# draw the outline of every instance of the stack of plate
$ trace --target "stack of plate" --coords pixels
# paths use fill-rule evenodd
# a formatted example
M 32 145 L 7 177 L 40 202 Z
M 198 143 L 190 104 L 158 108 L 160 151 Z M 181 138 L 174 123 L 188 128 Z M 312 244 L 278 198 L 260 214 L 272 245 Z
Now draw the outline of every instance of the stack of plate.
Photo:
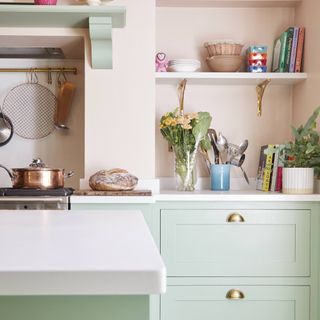
M 197 71 L 200 67 L 201 66 L 200 61 L 192 59 L 177 59 L 175 60 L 170 60 L 168 63 L 168 71 L 171 72 L 193 72 Z

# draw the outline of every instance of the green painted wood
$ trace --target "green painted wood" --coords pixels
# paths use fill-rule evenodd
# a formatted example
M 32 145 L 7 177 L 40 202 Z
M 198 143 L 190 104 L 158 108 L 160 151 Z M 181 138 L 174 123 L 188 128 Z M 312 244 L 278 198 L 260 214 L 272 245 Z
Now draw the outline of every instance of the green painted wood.
M 235 210 L 161 210 L 161 253 L 167 267 L 168 276 L 281 276 L 285 277 L 292 276 L 310 276 L 310 210 L 238 210 L 237 212 L 242 215 L 245 221 L 241 223 L 233 223 L 227 222 L 227 218 Z
M 89 33 L 91 41 L 91 53 L 92 69 L 112 69 L 112 19 L 109 17 L 89 17 Z
M 107 17 L 112 18 L 112 24 L 113 28 L 121 28 L 125 27 L 126 17 L 126 11 L 125 7 L 119 6 L 59 6 L 53 6 L 19 5 L 0 5 L 0 27 L 44 27 L 48 28 L 53 27 L 57 28 L 61 27 L 66 28 L 89 28 L 89 17 Z
M 112 69 L 112 28 L 123 28 L 125 25 L 126 15 L 126 11 L 124 7 L 101 6 L 40 6 L 18 5 L 0 5 L 0 27 L 39 27 L 43 28 L 54 27 L 77 28 L 89 28 L 89 33 L 91 41 L 91 64 L 93 69 Z
M 161 320 L 192 320 L 196 319 L 251 320 L 309 320 L 309 287 L 259 286 L 239 286 L 236 284 L 233 286 L 169 286 L 166 294 L 161 299 Z M 242 300 L 230 300 L 226 299 L 226 293 L 233 288 L 241 290 L 246 297 Z
M 10 297 L 2 297 L 0 299 L 0 319 L 7 320 L 149 320 L 149 296 L 58 296 Z

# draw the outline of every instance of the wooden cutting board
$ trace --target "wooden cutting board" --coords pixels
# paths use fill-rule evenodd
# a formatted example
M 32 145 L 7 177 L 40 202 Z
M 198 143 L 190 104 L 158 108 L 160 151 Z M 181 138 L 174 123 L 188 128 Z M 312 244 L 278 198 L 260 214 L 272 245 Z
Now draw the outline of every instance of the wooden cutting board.
M 73 195 L 86 196 L 152 196 L 152 191 L 150 190 L 142 190 L 122 191 L 96 191 L 89 189 L 87 190 L 75 190 L 73 194 Z

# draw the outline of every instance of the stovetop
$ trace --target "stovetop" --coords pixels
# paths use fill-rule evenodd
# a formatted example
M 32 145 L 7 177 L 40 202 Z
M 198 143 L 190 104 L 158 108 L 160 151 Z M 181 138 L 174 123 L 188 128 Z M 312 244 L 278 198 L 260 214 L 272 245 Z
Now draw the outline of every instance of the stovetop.
M 68 196 L 72 194 L 74 190 L 73 188 L 66 188 L 48 189 L 42 190 L 44 189 L 26 189 L 18 188 L 20 189 L 10 188 L 0 188 L 0 197 L 3 196 L 23 196 L 27 197 L 34 196 L 51 196 L 55 197 L 62 196 Z

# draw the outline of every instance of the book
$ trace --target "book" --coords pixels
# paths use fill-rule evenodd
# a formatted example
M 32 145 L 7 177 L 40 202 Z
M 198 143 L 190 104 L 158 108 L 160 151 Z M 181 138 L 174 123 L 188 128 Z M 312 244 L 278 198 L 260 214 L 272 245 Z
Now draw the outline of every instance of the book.
M 266 164 L 266 155 L 264 152 L 267 148 L 269 146 L 265 145 L 263 146 L 261 146 L 259 159 L 257 175 L 256 182 L 256 189 L 258 190 L 262 190 L 263 188 L 263 182 L 264 172 Z
M 268 145 L 261 146 L 259 162 L 258 167 L 257 179 L 257 183 L 256 186 L 257 190 L 265 191 L 269 191 L 272 171 L 273 161 L 274 161 L 275 145 L 270 144 Z
M 295 72 L 295 70 L 296 56 L 298 43 L 299 29 L 298 27 L 294 27 L 293 39 L 292 46 L 290 61 L 289 73 L 290 72 Z
M 287 36 L 285 46 L 285 52 L 284 65 L 283 72 L 289 72 L 290 66 L 290 61 L 291 57 L 292 47 L 294 32 L 294 27 L 290 27 L 285 31 L 287 34 Z
M 299 30 L 298 40 L 296 57 L 295 68 L 295 72 L 301 72 L 302 70 L 303 49 L 304 45 L 305 33 L 305 29 L 304 27 L 300 27 Z
M 270 191 L 275 191 L 276 189 L 276 185 L 278 169 L 279 160 L 279 156 L 280 150 L 279 145 L 275 145 L 274 159 L 273 164 L 271 180 Z
M 287 32 L 284 32 L 275 40 L 274 45 L 273 55 L 272 70 L 274 72 L 284 72 L 285 62 L 286 45 L 287 41 Z

